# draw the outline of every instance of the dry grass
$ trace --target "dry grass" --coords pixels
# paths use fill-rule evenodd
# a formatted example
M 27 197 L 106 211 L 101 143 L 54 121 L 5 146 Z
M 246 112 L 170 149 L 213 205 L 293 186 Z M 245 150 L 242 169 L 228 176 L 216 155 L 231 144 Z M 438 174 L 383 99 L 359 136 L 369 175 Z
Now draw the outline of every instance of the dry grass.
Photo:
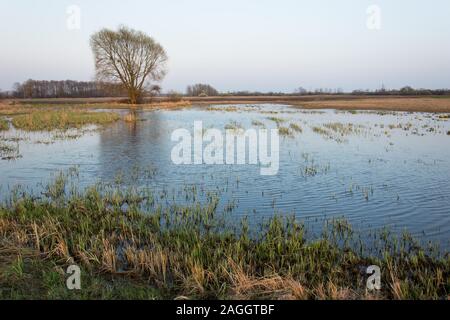
M 440 98 L 405 98 L 371 98 L 361 99 L 343 100 L 321 101 L 314 101 L 295 103 L 297 106 L 308 109 L 327 109 L 350 110 L 374 110 L 397 111 L 420 112 L 450 112 L 450 98 L 446 97 Z
M 191 102 L 184 100 L 180 100 L 182 101 L 172 102 L 157 102 L 150 104 L 146 104 L 142 106 L 145 109 L 169 109 L 167 110 L 176 109 L 180 109 L 191 106 Z

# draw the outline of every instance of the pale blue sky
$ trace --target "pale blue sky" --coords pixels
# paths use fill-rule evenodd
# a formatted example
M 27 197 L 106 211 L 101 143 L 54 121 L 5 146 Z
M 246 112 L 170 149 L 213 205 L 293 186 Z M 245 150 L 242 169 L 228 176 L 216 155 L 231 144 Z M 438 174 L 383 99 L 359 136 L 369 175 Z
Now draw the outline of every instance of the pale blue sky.
M 162 84 L 164 89 L 184 90 L 187 85 L 199 82 L 209 83 L 223 91 L 233 90 L 290 91 L 299 86 L 311 89 L 322 87 L 352 89 L 379 88 L 383 81 L 387 87 L 399 87 L 405 85 L 434 88 L 450 87 L 450 0 L 381 0 L 377 1 L 355 0 L 277 0 L 169 0 L 165 1 L 113 0 L 0 0 L 0 89 L 7 90 L 14 82 L 28 79 L 62 79 L 91 80 L 94 76 L 94 65 L 89 43 L 89 35 L 103 27 L 114 28 L 121 24 L 141 30 L 152 36 L 165 47 L 170 58 L 168 75 Z M 81 10 L 81 30 L 66 29 L 66 8 L 71 5 L 78 5 Z M 366 9 L 374 3 L 381 8 L 381 30 L 368 30 Z

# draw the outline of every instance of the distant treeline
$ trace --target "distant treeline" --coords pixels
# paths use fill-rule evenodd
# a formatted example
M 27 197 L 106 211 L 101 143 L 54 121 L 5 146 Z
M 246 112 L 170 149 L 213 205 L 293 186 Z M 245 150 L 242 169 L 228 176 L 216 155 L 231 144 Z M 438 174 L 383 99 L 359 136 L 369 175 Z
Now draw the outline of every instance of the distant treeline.
M 186 95 L 189 96 L 218 96 L 219 94 L 218 90 L 217 90 L 213 87 L 211 85 L 205 84 L 194 84 L 196 85 L 188 86 L 186 90 Z
M 34 80 L 30 79 L 22 83 L 15 83 L 12 91 L 3 94 L 3 96 L 18 98 L 77 98 L 100 97 L 113 97 L 126 96 L 127 94 L 122 85 L 118 84 L 99 82 L 92 81 L 88 82 L 83 81 L 65 80 L 60 81 Z
M 30 79 L 22 83 L 15 83 L 13 91 L 3 92 L 0 91 L 0 98 L 82 98 L 105 97 L 126 97 L 127 93 L 121 84 L 117 84 L 91 81 L 75 81 L 71 80 L 57 81 L 35 80 Z M 208 84 L 195 84 L 187 87 L 185 94 L 179 93 L 175 91 L 170 91 L 164 95 L 172 99 L 180 100 L 184 96 L 198 97 L 227 96 L 294 96 L 317 95 L 338 95 L 349 94 L 357 96 L 360 95 L 379 96 L 383 95 L 402 96 L 429 96 L 433 95 L 437 96 L 450 95 L 450 89 L 415 89 L 409 86 L 406 86 L 400 89 L 387 89 L 383 88 L 376 90 L 355 90 L 351 92 L 344 92 L 341 88 L 336 89 L 322 88 L 311 90 L 307 90 L 301 87 L 290 93 L 278 92 L 240 91 L 224 92 L 220 92 L 212 86 Z M 145 96 L 149 97 L 159 95 L 161 91 L 161 87 L 154 85 L 145 91 Z
M 344 92 L 344 90 L 340 88 L 335 89 L 325 88 L 320 88 L 313 90 L 307 90 L 301 87 L 290 93 L 282 92 L 274 92 L 244 91 L 219 92 L 209 85 L 196 85 L 187 87 L 186 95 L 189 96 L 291 96 L 314 95 L 346 95 L 350 94 L 355 95 L 395 95 L 402 96 L 415 95 L 419 96 L 434 95 L 450 95 L 450 89 L 415 89 L 409 86 L 406 86 L 400 89 L 393 89 L 389 90 L 384 88 L 376 90 L 355 90 L 351 92 Z
M 369 90 L 356 90 L 351 93 L 354 95 L 394 95 L 409 96 L 407 95 L 413 96 L 418 95 L 416 96 L 439 95 L 450 95 L 450 89 L 425 89 L 423 88 L 415 89 L 409 86 L 407 86 L 400 89 L 395 89 L 389 90 L 385 89 L 381 89 L 373 91 Z

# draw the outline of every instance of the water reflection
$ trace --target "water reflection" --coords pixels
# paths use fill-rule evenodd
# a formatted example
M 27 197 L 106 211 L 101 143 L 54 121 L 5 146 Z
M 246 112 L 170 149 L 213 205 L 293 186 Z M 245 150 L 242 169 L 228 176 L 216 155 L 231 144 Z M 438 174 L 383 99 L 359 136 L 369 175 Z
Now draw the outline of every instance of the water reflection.
M 168 168 L 170 158 L 167 157 L 170 153 L 167 137 L 167 132 L 165 122 L 162 118 L 160 113 L 154 111 L 150 115 L 141 111 L 136 114 L 137 120 L 129 122 L 119 122 L 107 130 L 101 131 L 99 135 L 100 138 L 98 158 L 100 164 L 99 175 L 102 179 L 110 179 L 115 176 L 120 172 L 126 175 L 134 168 L 144 168 L 151 165 L 157 166 L 160 171 L 164 172 Z

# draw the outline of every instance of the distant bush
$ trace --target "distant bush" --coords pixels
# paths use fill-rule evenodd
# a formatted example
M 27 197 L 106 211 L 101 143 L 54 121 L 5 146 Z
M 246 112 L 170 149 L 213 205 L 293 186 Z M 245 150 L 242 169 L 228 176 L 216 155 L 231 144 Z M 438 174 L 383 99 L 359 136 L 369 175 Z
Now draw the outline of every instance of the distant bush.
M 170 91 L 167 96 L 169 101 L 172 102 L 178 102 L 182 100 L 183 95 L 181 93 L 174 91 Z
M 214 96 L 218 96 L 219 92 L 214 88 L 210 85 L 206 84 L 195 84 L 195 85 L 187 87 L 186 94 L 189 96 Z

